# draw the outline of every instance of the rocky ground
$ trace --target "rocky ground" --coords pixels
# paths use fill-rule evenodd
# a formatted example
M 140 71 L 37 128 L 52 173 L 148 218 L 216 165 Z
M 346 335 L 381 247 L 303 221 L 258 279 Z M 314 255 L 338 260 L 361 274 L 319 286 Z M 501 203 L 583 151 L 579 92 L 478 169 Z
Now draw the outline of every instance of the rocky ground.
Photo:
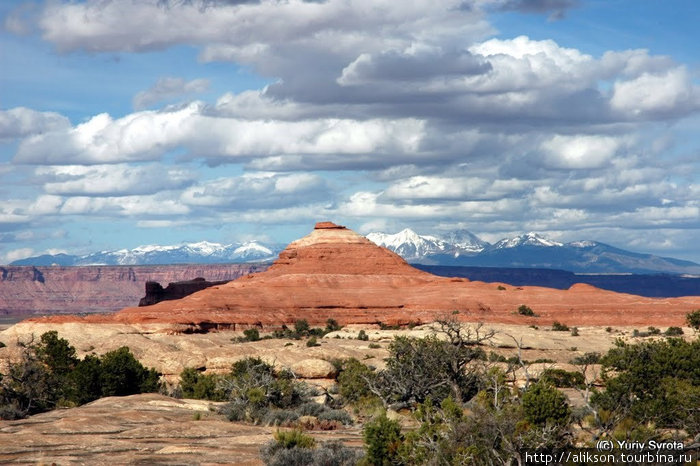
M 198 400 L 180 400 L 154 394 L 104 398 L 77 408 L 56 410 L 17 421 L 0 421 L 0 464 L 114 465 L 119 464 L 169 465 L 214 464 L 260 465 L 259 447 L 272 439 L 275 428 L 232 423 L 213 411 L 216 404 Z M 318 441 L 338 440 L 359 446 L 361 442 L 359 428 L 348 428 L 329 432 L 311 432 Z
M 382 330 L 376 325 L 350 325 L 319 340 L 320 347 L 306 347 L 306 340 L 272 339 L 243 343 L 235 341 L 243 332 L 213 332 L 202 334 L 172 334 L 160 332 L 157 325 L 46 323 L 28 321 L 15 325 L 0 333 L 0 340 L 8 346 L 0 349 L 0 372 L 4 372 L 4 363 L 19 356 L 18 343 L 28 342 L 33 334 L 36 341 L 45 331 L 56 330 L 77 349 L 79 358 L 91 353 L 102 354 L 126 345 L 144 365 L 158 369 L 168 381 L 175 381 L 185 367 L 194 367 L 217 373 L 227 372 L 234 361 L 250 356 L 258 356 L 279 367 L 292 368 L 303 377 L 312 378 L 323 386 L 332 373 L 332 365 L 320 363 L 334 359 L 353 357 L 379 367 L 383 367 L 383 358 L 388 355 L 387 347 L 396 335 L 424 336 L 433 332 L 434 326 L 429 324 L 409 330 Z M 591 351 L 606 352 L 617 338 L 634 341 L 634 327 L 610 327 L 610 332 L 603 327 L 578 327 L 578 336 L 572 336 L 571 331 L 553 331 L 550 326 L 534 326 L 499 324 L 483 324 L 481 332 L 494 331 L 495 335 L 484 348 L 507 357 L 516 355 L 518 345 L 523 348 L 522 358 L 531 361 L 546 358 L 565 365 L 574 357 Z M 357 335 L 363 328 L 367 333 L 369 341 L 358 340 Z M 685 335 L 692 335 L 692 329 L 684 328 Z M 464 324 L 474 330 L 480 324 Z M 647 327 L 636 327 L 643 332 Z
M 232 423 L 214 411 L 217 404 L 198 400 L 180 400 L 152 394 L 119 398 L 106 398 L 78 408 L 62 409 L 18 421 L 0 421 L 0 464 L 261 464 L 258 457 L 260 446 L 271 439 L 275 428 Z M 183 367 L 199 367 L 214 372 L 226 372 L 234 361 L 249 356 L 258 356 L 281 367 L 289 367 L 309 383 L 327 387 L 333 383 L 331 359 L 353 357 L 381 369 L 388 354 L 387 347 L 396 335 L 426 336 L 434 331 L 431 325 L 402 330 L 382 330 L 375 326 L 350 326 L 319 339 L 320 346 L 307 348 L 305 340 L 272 339 L 243 343 L 234 341 L 242 332 L 215 332 L 204 334 L 167 334 L 127 325 L 89 325 L 69 324 L 55 325 L 27 322 L 0 332 L 0 340 L 9 346 L 0 349 L 0 361 L 7 361 L 18 355 L 17 343 L 32 333 L 38 337 L 45 330 L 54 329 L 78 349 L 79 357 L 92 352 L 100 354 L 126 344 L 145 365 L 154 367 L 165 374 L 166 380 L 174 383 Z M 529 361 L 544 359 L 555 361 L 532 364 L 528 370 L 529 377 L 536 377 L 544 368 L 555 367 L 573 370 L 569 362 L 575 356 L 594 351 L 604 353 L 619 338 L 636 342 L 632 327 L 578 327 L 579 336 L 545 327 L 535 328 L 523 325 L 489 324 L 478 329 L 482 334 L 492 330 L 496 335 L 483 347 L 487 353 L 492 352 L 508 357 L 516 355 L 520 345 L 522 358 Z M 352 446 L 361 447 L 361 432 L 358 426 L 326 432 L 311 432 L 319 441 L 338 440 Z M 573 405 L 581 405 L 582 397 L 575 389 L 564 390 Z M 369 341 L 357 340 L 360 329 L 366 330 Z M 598 368 L 594 366 L 588 374 L 589 379 L 596 377 Z M 527 375 L 520 369 L 518 376 L 521 383 Z M 692 330 L 685 328 L 685 335 L 693 335 Z M 479 324 L 468 324 L 473 331 Z

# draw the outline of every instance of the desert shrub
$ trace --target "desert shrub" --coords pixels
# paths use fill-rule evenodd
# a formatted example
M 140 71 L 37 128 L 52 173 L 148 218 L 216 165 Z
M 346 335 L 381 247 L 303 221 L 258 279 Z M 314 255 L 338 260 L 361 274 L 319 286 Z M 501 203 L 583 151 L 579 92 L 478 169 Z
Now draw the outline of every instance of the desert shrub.
M 421 403 L 429 397 L 438 402 L 451 395 L 458 400 L 467 400 L 477 392 L 480 380 L 477 370 L 467 370 L 468 363 L 478 359 L 485 359 L 485 352 L 480 348 L 460 339 L 453 342 L 439 339 L 433 336 L 420 339 L 397 336 L 388 347 L 390 355 L 386 360 L 386 369 L 376 374 L 375 378 L 369 382 L 373 392 L 380 394 L 385 404 L 395 408 L 408 407 L 416 403 Z
M 244 340 L 247 341 L 251 342 L 258 341 L 260 340 L 260 336 L 259 331 L 257 328 L 251 328 L 243 331 L 244 336 Z
M 159 391 L 160 385 L 159 380 L 160 374 L 153 369 L 147 369 L 133 356 L 128 347 L 121 347 L 102 356 L 101 361 L 102 370 L 101 374 L 102 396 L 122 396 L 140 393 L 155 392 Z
M 572 327 L 571 330 L 571 336 L 579 336 L 579 331 L 577 327 Z
M 648 334 L 651 335 L 657 335 L 661 334 L 661 330 L 655 327 L 651 326 L 649 326 L 648 329 Z
M 613 329 L 611 329 L 613 328 L 609 326 L 605 328 L 605 330 L 607 333 L 611 333 Z
M 700 431 L 700 386 L 700 339 L 690 342 L 673 338 L 663 340 L 630 344 L 617 340 L 615 348 L 610 349 L 601 361 L 603 367 L 602 376 L 605 383 L 605 391 L 593 394 L 592 401 L 597 408 L 616 414 L 612 418 L 622 419 L 629 417 L 637 423 L 654 422 L 658 427 L 681 428 L 691 431 Z
M 321 346 L 320 343 L 318 343 L 316 336 L 311 336 L 306 342 L 306 346 L 308 347 L 312 347 Z
M 305 335 L 309 333 L 310 327 L 308 321 L 304 319 L 298 319 L 300 320 L 296 320 L 294 326 L 294 330 L 297 334 L 301 335 Z
M 295 448 L 312 448 L 315 446 L 315 442 L 314 438 L 304 433 L 298 429 L 293 429 L 291 430 L 279 430 L 274 434 L 274 438 L 281 447 L 286 449 Z
M 313 451 L 313 466 L 354 466 L 358 464 L 363 456 L 361 452 L 351 448 L 345 447 L 342 443 L 335 441 L 331 442 L 326 442 Z
M 372 396 L 369 386 L 369 381 L 373 380 L 375 376 L 374 372 L 355 358 L 351 358 L 344 361 L 339 372 L 337 379 L 339 393 L 343 399 L 352 402 L 356 402 L 365 397 Z
M 38 361 L 33 351 L 27 350 L 20 361 L 9 365 L 7 374 L 0 380 L 0 415 L 4 419 L 17 419 L 54 408 L 59 397 L 58 388 L 55 384 L 55 380 L 44 364 Z
M 543 371 L 539 379 L 558 388 L 574 388 L 583 386 L 585 383 L 585 376 L 580 372 L 574 372 L 556 368 L 548 368 Z
M 360 452 L 344 446 L 339 442 L 326 442 L 317 447 L 314 441 L 309 447 L 306 444 L 298 445 L 294 443 L 290 446 L 282 441 L 278 440 L 276 433 L 276 438 L 265 445 L 261 448 L 261 458 L 266 465 L 271 466 L 353 466 L 357 465 L 362 456 Z M 309 438 L 313 440 L 311 437 L 301 434 Z
M 369 346 L 370 349 L 377 349 L 381 348 L 381 345 L 376 343 L 370 343 Z
M 567 423 L 571 413 L 565 396 L 559 390 L 545 382 L 539 381 L 528 388 L 522 396 L 522 406 L 525 419 L 538 426 L 544 426 L 549 424 L 558 425 L 563 425 Z
M 368 341 L 369 339 L 368 335 L 366 334 L 365 330 L 360 330 L 358 334 L 357 339 L 363 341 Z
M 58 332 L 54 330 L 42 334 L 40 338 L 40 342 L 35 349 L 38 360 L 45 364 L 50 372 L 57 376 L 65 376 L 74 368 L 78 361 L 75 348 L 70 345 L 68 341 L 62 338 L 58 337 Z
M 365 461 L 368 465 L 377 466 L 381 466 L 395 464 L 399 464 L 399 451 L 403 441 L 398 421 L 388 419 L 384 411 L 382 414 L 366 424 L 363 429 L 363 436 L 366 452 Z
M 700 331 L 700 309 L 698 309 L 691 312 L 686 315 L 686 321 L 688 325 L 696 331 Z
M 595 364 L 599 363 L 601 358 L 601 354 L 596 352 L 588 352 L 580 356 L 575 357 L 570 360 L 571 364 L 579 366 Z
M 342 328 L 335 319 L 330 318 L 326 320 L 326 325 L 325 329 L 327 333 L 340 330 Z
M 554 321 L 552 325 L 552 330 L 555 331 L 568 331 L 571 329 L 565 324 L 563 324 L 557 321 Z
M 533 310 L 529 307 L 523 304 L 524 305 L 519 306 L 518 310 L 518 314 L 520 315 L 527 316 L 536 316 L 536 315 Z
M 261 450 L 261 457 L 264 463 L 269 466 L 308 466 L 313 464 L 313 451 L 309 449 L 297 447 L 288 449 L 280 447 L 273 441 Z
M 313 401 L 309 401 L 298 406 L 295 410 L 298 414 L 305 416 L 317 416 L 323 412 L 327 409 L 324 405 L 317 403 Z
M 93 355 L 87 355 L 83 360 L 77 359 L 75 349 L 54 330 L 43 334 L 37 344 L 31 343 L 22 345 L 22 356 L 19 362 L 10 364 L 6 378 L 0 377 L 0 417 L 22 417 L 55 408 L 57 406 L 69 406 L 86 403 L 102 396 L 126 395 L 160 390 L 159 375 L 155 370 L 145 368 L 133 356 L 127 347 L 108 353 L 99 358 Z
M 500 285 L 498 285 L 497 290 L 502 291 L 507 289 L 504 286 Z
M 665 330 L 664 335 L 669 336 L 679 336 L 684 334 L 684 333 L 681 327 L 673 326 L 672 327 L 668 327 L 666 331 Z
M 488 361 L 491 362 L 507 362 L 507 358 L 504 356 L 499 354 L 492 351 L 490 351 L 488 357 Z
M 299 418 L 299 414 L 292 410 L 282 409 L 272 409 L 265 414 L 262 419 L 262 423 L 266 425 L 283 426 L 290 425 Z
M 272 366 L 259 358 L 249 357 L 233 363 L 231 373 L 220 379 L 220 385 L 230 402 L 220 410 L 231 420 L 261 423 L 270 410 L 279 409 L 291 409 L 308 401 L 309 391 L 305 384 L 296 381 L 293 374 L 288 371 L 282 371 L 276 372 Z
M 180 388 L 181 396 L 185 398 L 199 399 L 203 399 L 215 401 L 225 401 L 226 395 L 220 387 L 220 377 L 216 375 L 212 374 L 205 375 L 193 368 L 185 368 L 180 375 Z
M 102 374 L 103 370 L 101 360 L 97 357 L 93 355 L 87 355 L 84 359 L 78 362 L 69 377 L 71 382 L 69 385 L 71 392 L 69 399 L 78 404 L 82 404 L 99 399 L 102 395 Z
M 354 423 L 352 416 L 344 410 L 338 409 L 326 409 L 317 416 L 318 419 L 324 421 L 334 421 L 344 425 L 350 425 Z

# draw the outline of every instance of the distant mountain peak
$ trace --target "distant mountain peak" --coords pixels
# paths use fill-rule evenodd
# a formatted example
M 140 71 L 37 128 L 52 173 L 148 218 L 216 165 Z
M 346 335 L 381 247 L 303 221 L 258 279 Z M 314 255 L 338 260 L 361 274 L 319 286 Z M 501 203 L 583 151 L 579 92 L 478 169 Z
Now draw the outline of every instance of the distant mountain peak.
M 522 246 L 551 247 L 560 247 L 564 244 L 549 239 L 535 232 L 530 232 L 511 238 L 502 239 L 493 246 L 497 249 L 512 248 Z

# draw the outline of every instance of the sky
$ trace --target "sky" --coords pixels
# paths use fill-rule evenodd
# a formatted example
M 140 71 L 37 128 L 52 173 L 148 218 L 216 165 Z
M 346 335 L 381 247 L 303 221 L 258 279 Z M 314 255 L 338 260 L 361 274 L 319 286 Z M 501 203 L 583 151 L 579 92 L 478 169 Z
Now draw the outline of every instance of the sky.
M 365 234 L 374 231 L 393 233 L 407 227 L 426 235 L 466 228 L 489 242 L 531 231 L 559 241 L 596 240 L 622 248 L 700 262 L 700 31 L 700 3 L 696 0 L 418 0 L 168 0 L 6 1 L 0 2 L 0 263 L 45 253 L 84 253 L 156 244 L 208 241 L 226 243 L 255 239 L 283 244 L 310 232 L 315 221 L 332 220 Z

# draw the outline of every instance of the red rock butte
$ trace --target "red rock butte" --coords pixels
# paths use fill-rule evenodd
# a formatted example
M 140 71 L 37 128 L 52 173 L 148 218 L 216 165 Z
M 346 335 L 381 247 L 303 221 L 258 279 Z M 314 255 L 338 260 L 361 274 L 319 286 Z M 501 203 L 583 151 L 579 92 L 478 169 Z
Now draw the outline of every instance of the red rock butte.
M 657 299 L 606 291 L 578 283 L 566 291 L 540 287 L 518 287 L 496 283 L 472 282 L 466 279 L 438 277 L 412 267 L 396 254 L 375 244 L 353 231 L 330 222 L 319 222 L 310 234 L 289 244 L 270 268 L 263 272 L 245 276 L 223 285 L 212 287 L 175 301 L 165 301 L 152 306 L 127 308 L 110 315 L 46 317 L 32 320 L 48 322 L 82 321 L 88 323 L 173 324 L 173 331 L 194 332 L 225 329 L 238 330 L 252 326 L 265 328 L 291 324 L 301 318 L 313 325 L 324 324 L 330 317 L 342 324 L 403 324 L 413 322 L 426 323 L 453 312 L 463 321 L 550 325 L 554 320 L 570 325 L 607 325 L 614 326 L 637 325 L 683 325 L 687 313 L 700 307 L 700 296 Z M 532 308 L 538 317 L 518 315 L 517 308 L 524 304 Z

